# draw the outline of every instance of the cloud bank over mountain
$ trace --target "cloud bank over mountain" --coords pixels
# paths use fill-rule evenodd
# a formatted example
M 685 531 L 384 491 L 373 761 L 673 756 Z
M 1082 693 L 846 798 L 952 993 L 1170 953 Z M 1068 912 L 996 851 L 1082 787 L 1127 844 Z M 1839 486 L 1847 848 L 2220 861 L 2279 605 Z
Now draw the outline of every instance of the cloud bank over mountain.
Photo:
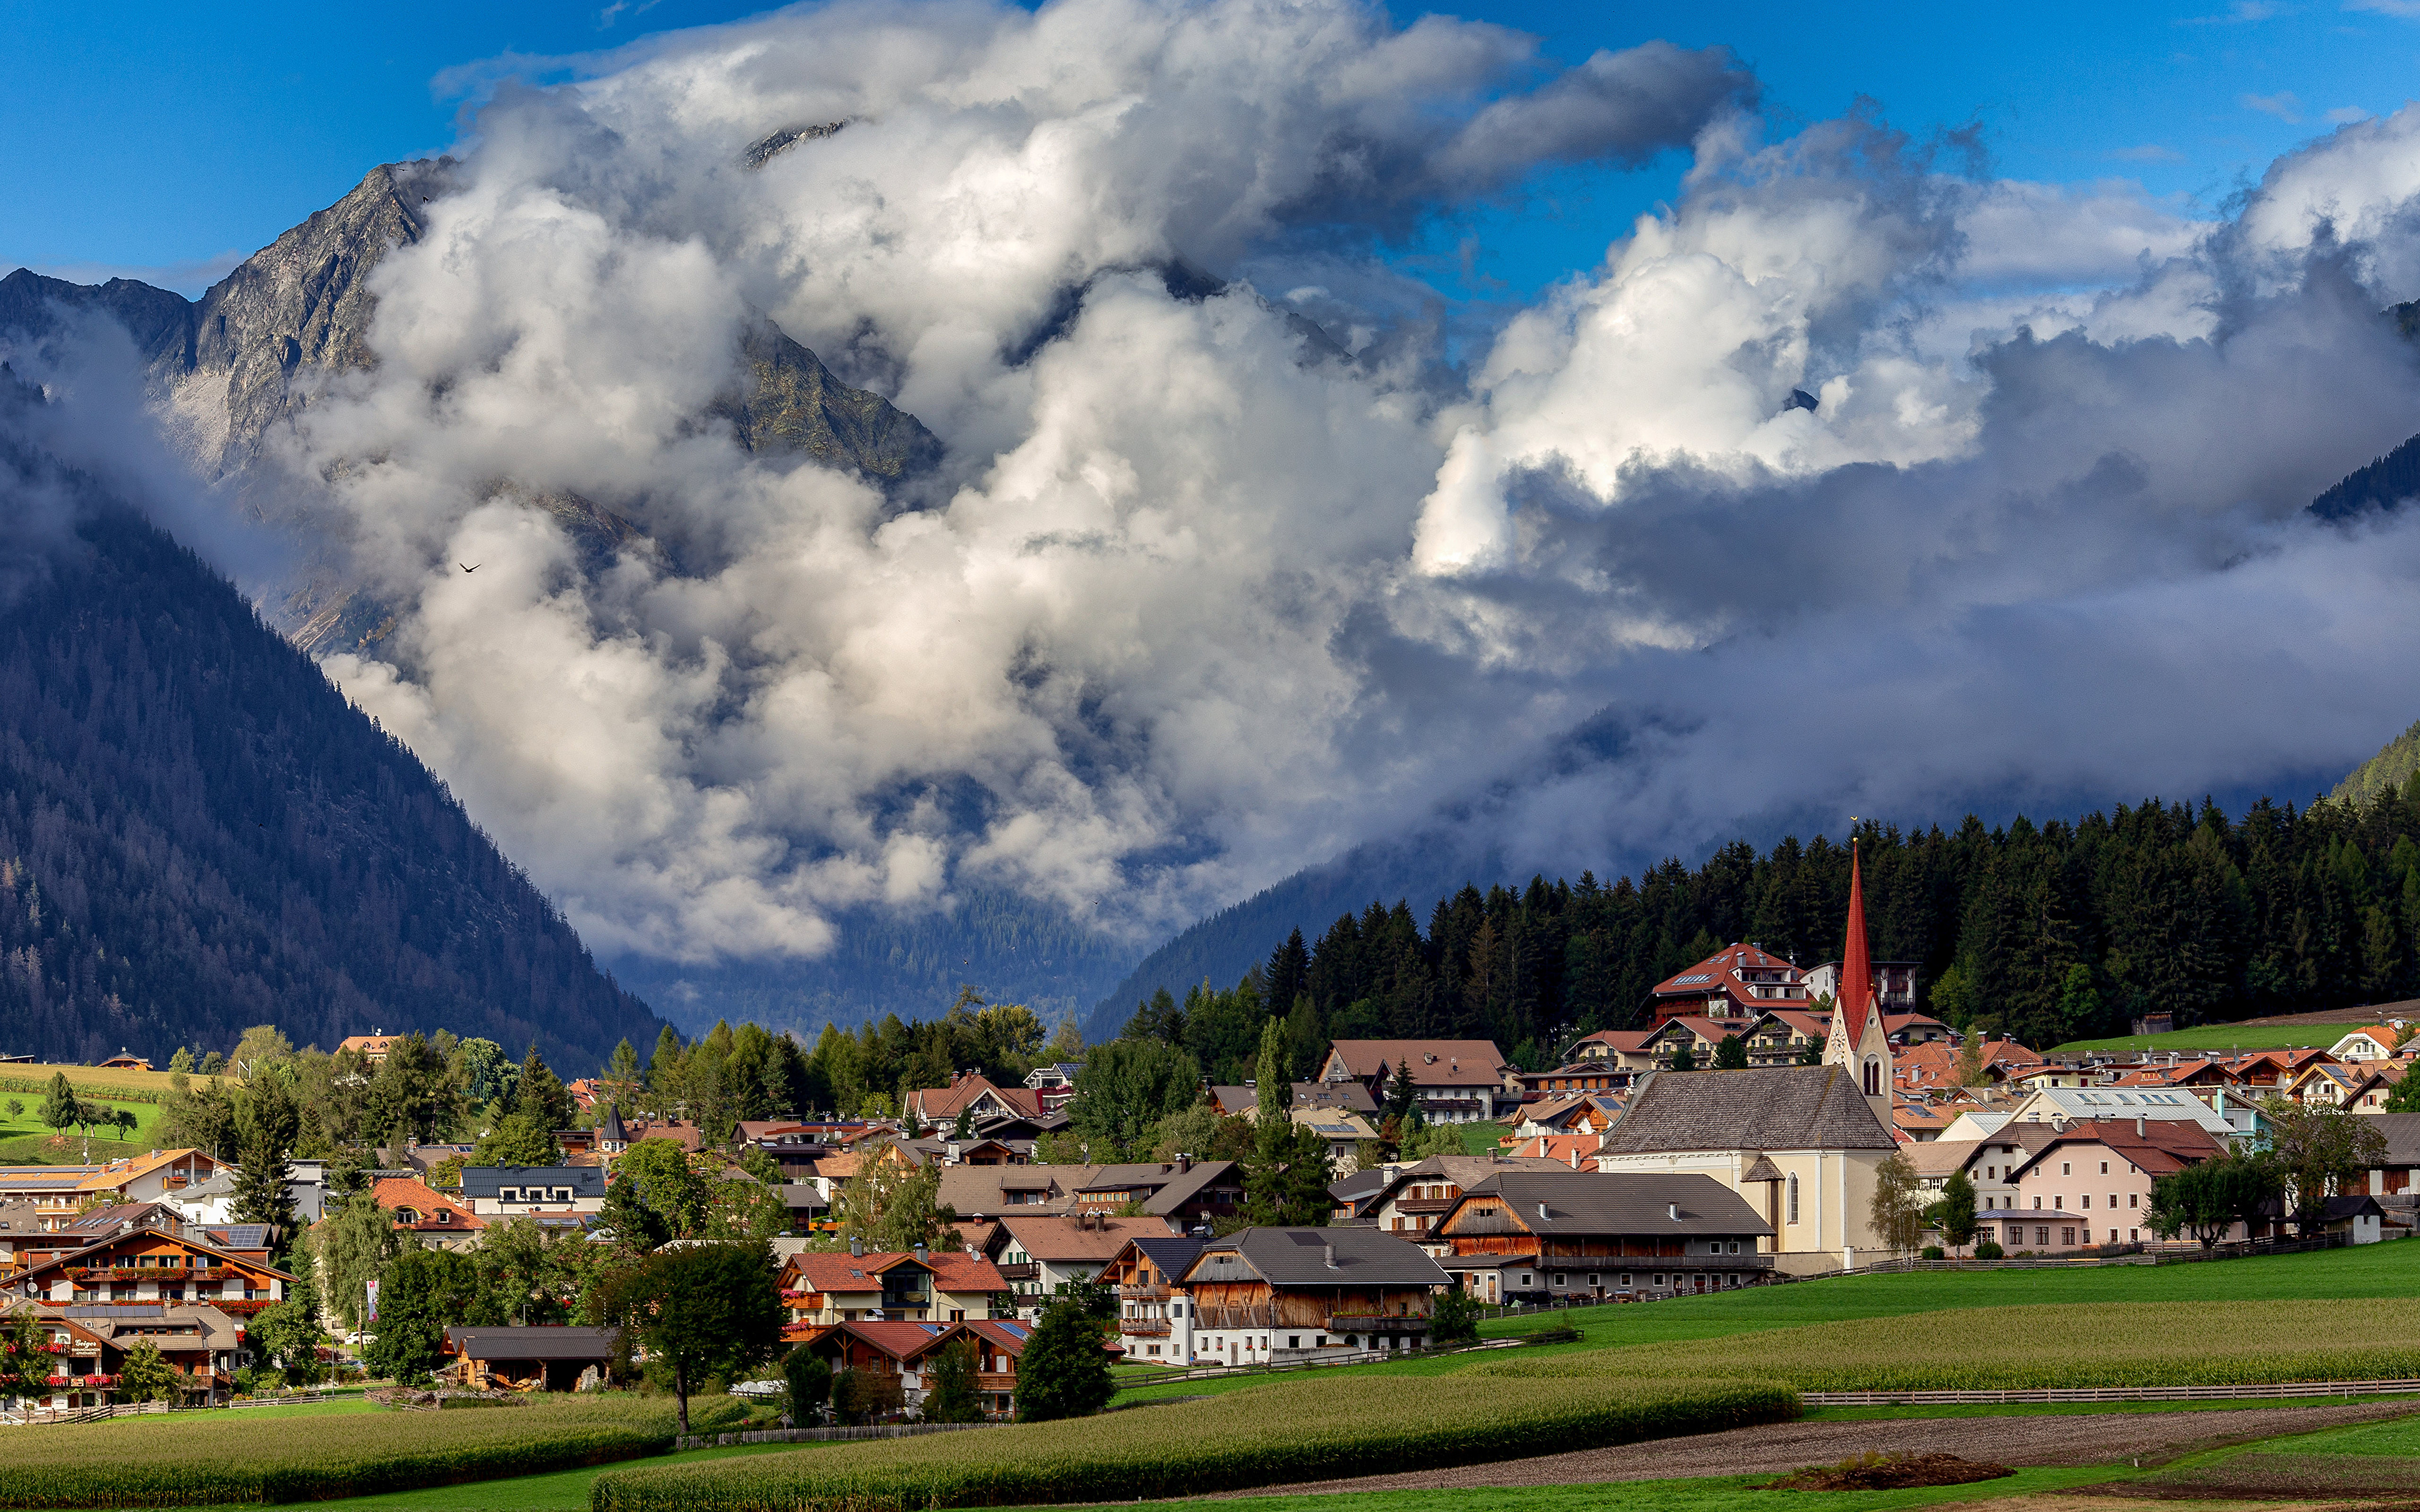
M 420 751 L 603 951 L 689 962 L 817 956 L 846 911 L 941 912 L 964 887 L 1007 888 L 1138 943 L 1314 860 L 1409 827 L 1459 822 L 1517 867 L 1575 868 L 1700 847 L 1762 814 L 1921 813 L 1978 793 L 2198 792 L 2356 758 L 2420 709 L 2420 528 L 2392 517 L 2344 532 L 2300 517 L 2316 492 L 2420 427 L 2420 364 L 2381 307 L 2420 294 L 2414 113 L 2348 126 L 2280 162 L 2215 220 L 2132 189 L 1995 181 L 1962 142 L 1915 143 L 1869 112 L 1776 135 L 1737 59 L 1651 42 L 1559 68 L 1506 29 L 1432 16 L 1401 29 L 1361 4 L 1058 0 L 1037 10 L 951 1 L 822 7 L 648 42 L 570 86 L 500 92 L 420 214 L 427 232 L 373 271 L 375 369 L 333 382 L 225 496 L 233 512 L 300 519 L 396 613 L 375 650 L 328 659 L 347 692 Z M 1565 163 L 1640 163 L 1691 153 L 1683 192 L 1467 353 L 1447 348 L 1431 294 L 1388 255 L 1403 237 Z M 946 445 L 938 473 L 894 486 L 752 454 L 710 416 L 765 315 L 849 381 L 885 393 Z M 574 494 L 635 523 L 644 538 L 597 568 L 535 495 Z

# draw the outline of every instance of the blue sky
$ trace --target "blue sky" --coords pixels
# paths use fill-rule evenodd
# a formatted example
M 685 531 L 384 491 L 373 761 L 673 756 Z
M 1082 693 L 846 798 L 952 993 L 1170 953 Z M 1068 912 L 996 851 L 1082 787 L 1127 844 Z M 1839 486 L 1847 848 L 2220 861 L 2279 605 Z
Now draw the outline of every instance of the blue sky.
M 345 191 L 373 162 L 441 149 L 453 140 L 464 103 L 432 83 L 451 69 L 512 54 L 544 58 L 613 48 L 657 31 L 750 15 L 761 8 L 688 0 L 619 5 L 427 3 L 405 7 L 266 4 L 229 8 L 137 3 L 113 8 L 104 24 L 83 8 L 0 0 L 0 267 L 28 263 L 76 276 L 135 270 L 191 290 L 230 255 L 247 253 Z M 1832 116 L 1864 95 L 1917 134 L 1978 121 L 1996 173 L 2057 182 L 2132 177 L 2152 192 L 2214 205 L 2278 153 L 2329 128 L 2331 112 L 2387 113 L 2403 103 L 2420 73 L 2420 0 L 2332 4 L 1944 6 L 1937 4 L 1568 4 L 1554 0 L 1481 0 L 1453 9 L 1533 32 L 1562 60 L 1661 36 L 1687 47 L 1728 42 L 1758 69 L 1777 122 Z M 1678 161 L 1635 174 L 1566 174 L 1536 186 L 1522 205 L 1436 231 L 1434 274 L 1461 293 L 1521 293 L 1594 259 L 1632 216 L 1672 192 Z

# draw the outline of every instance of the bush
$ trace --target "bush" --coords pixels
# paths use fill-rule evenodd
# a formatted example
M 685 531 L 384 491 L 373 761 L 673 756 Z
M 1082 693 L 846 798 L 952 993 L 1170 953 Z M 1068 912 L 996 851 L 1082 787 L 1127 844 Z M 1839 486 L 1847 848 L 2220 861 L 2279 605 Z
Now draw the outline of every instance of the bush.
M 340 1431 L 299 1431 L 295 1422 L 244 1412 L 207 1413 L 42 1428 L 11 1436 L 0 1472 L 0 1507 L 146 1507 L 316 1501 L 374 1494 L 593 1465 L 666 1451 L 672 1447 L 673 1423 L 668 1406 L 591 1396 L 578 1401 L 534 1404 L 509 1412 L 377 1412 L 347 1417 Z
M 1432 1307 L 1430 1338 L 1434 1345 L 1476 1341 L 1479 1305 L 1466 1288 L 1455 1285 L 1437 1296 Z
M 1977 1259 L 1995 1260 L 2005 1257 L 2005 1252 L 2002 1245 L 1993 1241 L 1984 1241 L 1975 1246 L 1974 1255 Z
M 685 1465 L 608 1473 L 592 1484 L 592 1512 L 787 1512 L 799 1507 L 845 1507 L 850 1512 L 902 1512 L 931 1507 L 1127 1501 L 1375 1473 L 1474 1463 L 1792 1418 L 1800 1412 L 1796 1394 L 1774 1382 L 1732 1379 L 1478 1381 L 1457 1377 L 1390 1377 L 1381 1392 L 1339 1392 L 1333 1381 L 1298 1380 L 1150 1411 Z
M 1927 1260 L 1940 1260 L 1947 1257 L 1945 1249 L 1938 1245 L 1929 1245 L 1922 1248 L 1920 1252 L 1920 1258 Z

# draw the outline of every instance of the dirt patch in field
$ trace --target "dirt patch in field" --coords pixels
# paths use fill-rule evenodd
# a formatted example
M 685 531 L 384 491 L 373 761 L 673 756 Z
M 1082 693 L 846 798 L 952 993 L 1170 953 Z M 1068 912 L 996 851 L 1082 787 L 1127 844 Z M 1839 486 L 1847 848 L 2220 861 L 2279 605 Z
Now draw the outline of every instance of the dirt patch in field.
M 1894 1489 L 1966 1484 L 2007 1477 L 2016 1473 L 2007 1465 L 1976 1462 L 1954 1455 L 1932 1453 L 1889 1455 L 1868 1453 L 1831 1465 L 1807 1467 L 1757 1489 L 1827 1491 Z
M 2397 1401 L 2187 1412 L 2079 1414 L 1783 1423 L 1486 1464 L 1263 1488 L 1222 1494 L 1248 1496 L 1404 1489 L 1455 1489 L 1727 1475 L 1775 1474 L 1861 1455 L 1940 1453 L 2009 1465 L 2048 1467 L 2164 1462 L 2186 1454 L 2246 1441 L 2387 1419 L 2412 1413 L 2412 1403 Z
M 2374 1508 L 2379 1498 L 2420 1507 L 2420 1459 L 2381 1456 L 2252 1452 L 2229 1457 L 2210 1464 L 2179 1469 L 2109 1488 L 2115 1493 L 2170 1501 L 2196 1499 L 2253 1500 L 2268 1498 L 2368 1499 Z

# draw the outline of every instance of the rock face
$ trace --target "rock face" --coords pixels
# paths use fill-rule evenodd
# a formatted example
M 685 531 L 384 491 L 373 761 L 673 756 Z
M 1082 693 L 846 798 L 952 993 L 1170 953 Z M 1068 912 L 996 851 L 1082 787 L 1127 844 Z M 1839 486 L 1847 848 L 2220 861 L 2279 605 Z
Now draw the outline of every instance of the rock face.
M 903 481 L 931 469 L 941 457 L 940 442 L 921 423 L 874 393 L 843 385 L 811 350 L 783 334 L 770 320 L 756 323 L 743 335 L 740 350 L 747 372 L 743 392 L 717 402 L 708 411 L 729 421 L 741 444 L 760 455 L 799 452 L 833 465 L 849 466 L 884 482 Z
M 379 166 L 341 200 L 287 231 L 194 301 L 123 278 L 89 287 L 18 270 L 0 280 L 0 333 L 46 339 L 76 317 L 93 313 L 117 319 L 132 337 L 153 393 L 172 412 L 196 467 L 207 476 L 240 474 L 255 464 L 274 429 L 321 398 L 333 379 L 377 365 L 369 335 L 377 306 L 369 275 L 389 252 L 422 239 L 429 208 L 453 188 L 452 159 Z M 942 445 L 925 426 L 877 393 L 842 384 L 812 352 L 761 316 L 739 332 L 734 386 L 697 418 L 727 424 L 743 449 L 769 460 L 797 456 L 858 472 L 883 487 L 909 482 L 939 462 Z M 264 606 L 291 640 L 315 656 L 343 651 L 375 655 L 397 620 L 390 607 L 361 592 L 338 563 L 321 560 Z M 508 481 L 497 485 L 561 523 L 593 572 L 625 550 L 654 548 L 637 525 L 597 502 L 572 495 L 515 488 Z M 838 131 L 838 124 L 793 130 L 765 154 Z
M 368 336 L 377 305 L 368 276 L 389 251 L 422 239 L 428 208 L 451 190 L 453 162 L 442 159 L 377 167 L 346 197 L 285 233 L 194 301 L 131 280 L 82 286 L 19 270 L 0 282 L 0 330 L 43 338 L 60 327 L 62 315 L 91 310 L 116 317 L 132 334 L 157 392 L 174 404 L 205 472 L 240 472 L 255 459 L 265 437 L 281 422 L 309 407 L 334 377 L 376 365 Z M 927 428 L 878 394 L 842 384 L 813 353 L 761 317 L 740 334 L 737 388 L 706 410 L 731 424 L 741 444 L 761 456 L 800 455 L 890 484 L 908 479 L 938 462 L 942 446 Z M 828 133 L 835 128 L 808 128 L 782 145 Z
M 366 337 L 377 302 L 365 284 L 368 274 L 391 249 L 418 242 L 425 231 L 424 208 L 449 188 L 450 160 L 377 167 L 343 199 L 285 233 L 207 291 L 197 306 L 191 368 L 172 387 L 199 440 L 216 440 L 218 470 L 234 471 L 250 461 L 268 430 L 312 402 L 328 376 L 376 364 Z

